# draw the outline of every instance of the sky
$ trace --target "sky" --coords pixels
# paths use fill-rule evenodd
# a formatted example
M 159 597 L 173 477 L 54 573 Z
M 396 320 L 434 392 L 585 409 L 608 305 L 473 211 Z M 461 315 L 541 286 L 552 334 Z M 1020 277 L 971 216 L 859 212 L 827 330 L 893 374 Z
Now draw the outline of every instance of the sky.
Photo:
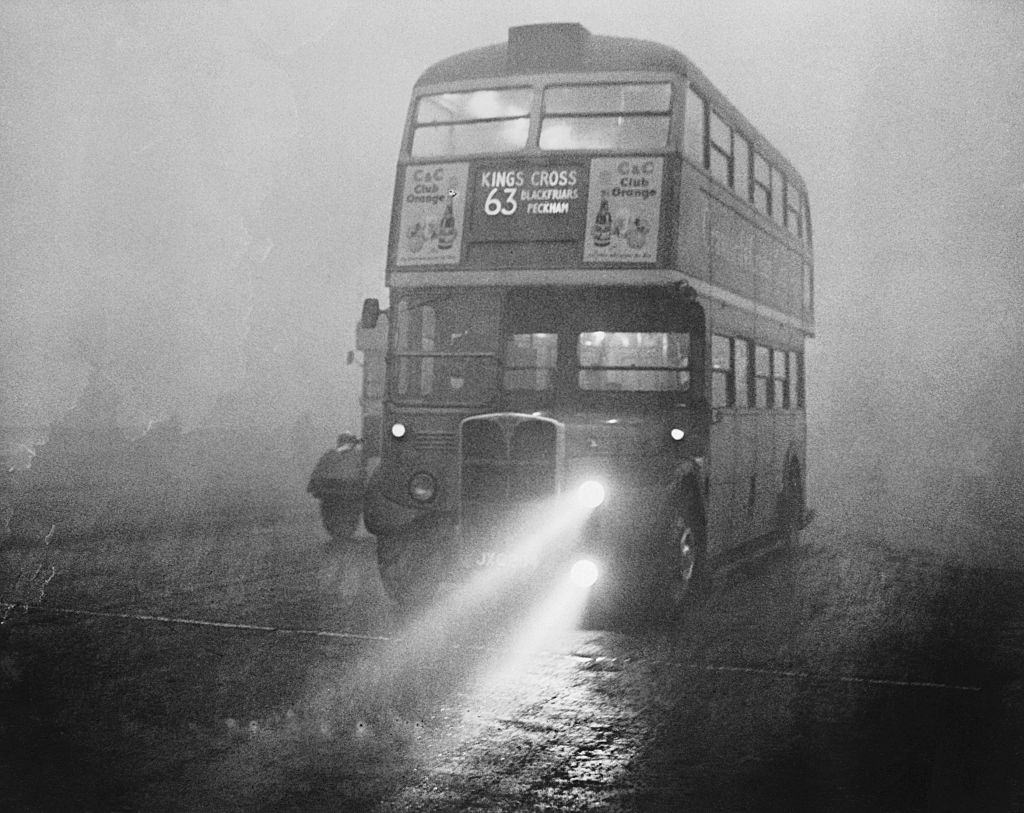
M 656 40 L 685 53 L 801 171 L 807 183 L 815 233 L 817 337 L 808 345 L 808 422 L 822 494 L 832 488 L 840 449 L 845 477 L 897 479 L 987 456 L 1011 440 L 1020 446 L 1024 165 L 1018 153 L 1024 129 L 1024 6 L 1014 2 L 515 2 L 167 2 L 13 2 L 0 4 L 0 426 L 47 426 L 74 405 L 92 370 L 118 392 L 126 426 L 177 414 L 189 428 L 234 421 L 285 427 L 304 414 L 329 433 L 357 425 L 359 370 L 345 364 L 364 297 L 386 298 L 383 273 L 398 146 L 412 85 L 425 67 L 456 52 L 505 40 L 510 25 L 578 20 L 593 33 Z

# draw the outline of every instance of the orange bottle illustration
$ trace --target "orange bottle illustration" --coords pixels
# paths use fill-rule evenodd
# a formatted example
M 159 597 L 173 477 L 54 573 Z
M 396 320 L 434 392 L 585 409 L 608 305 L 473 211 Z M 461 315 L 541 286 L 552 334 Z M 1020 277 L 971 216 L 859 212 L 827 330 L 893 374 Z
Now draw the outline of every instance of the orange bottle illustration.
M 438 244 L 438 248 L 443 250 L 452 248 L 454 244 L 456 236 L 456 228 L 452 202 L 454 196 L 450 195 L 445 205 L 445 210 L 439 222 L 437 236 Z
M 612 229 L 612 217 L 607 198 L 607 192 L 602 192 L 602 199 L 595 220 L 593 228 L 593 242 L 596 247 L 606 247 L 610 244 Z

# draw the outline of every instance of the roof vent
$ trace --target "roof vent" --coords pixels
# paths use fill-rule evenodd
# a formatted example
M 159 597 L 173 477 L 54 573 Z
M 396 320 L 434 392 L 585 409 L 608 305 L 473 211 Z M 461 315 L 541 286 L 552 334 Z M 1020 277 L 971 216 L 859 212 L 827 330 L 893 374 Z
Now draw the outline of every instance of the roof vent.
M 507 66 L 510 71 L 517 72 L 568 70 L 581 67 L 591 35 L 580 23 L 553 23 L 518 26 L 509 29 L 507 56 Z

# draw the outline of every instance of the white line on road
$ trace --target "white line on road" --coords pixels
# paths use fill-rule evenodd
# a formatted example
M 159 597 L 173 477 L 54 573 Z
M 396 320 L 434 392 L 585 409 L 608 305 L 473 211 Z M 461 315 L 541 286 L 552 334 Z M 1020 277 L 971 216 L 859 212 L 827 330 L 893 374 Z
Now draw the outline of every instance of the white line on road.
M 48 606 L 29 608 L 64 614 L 216 628 L 223 629 L 311 636 L 325 638 L 386 642 L 395 641 L 395 637 L 315 629 L 293 628 L 158 615 L 123 613 Z M 671 662 L 672 666 L 689 670 L 724 673 L 738 673 L 792 679 L 823 680 L 865 685 L 889 686 L 903 688 L 948 690 L 966 692 L 978 692 L 982 690 L 981 686 L 950 684 L 931 681 L 840 675 L 761 667 Z M 555 653 L 560 655 L 585 660 L 594 660 L 590 657 L 569 653 Z

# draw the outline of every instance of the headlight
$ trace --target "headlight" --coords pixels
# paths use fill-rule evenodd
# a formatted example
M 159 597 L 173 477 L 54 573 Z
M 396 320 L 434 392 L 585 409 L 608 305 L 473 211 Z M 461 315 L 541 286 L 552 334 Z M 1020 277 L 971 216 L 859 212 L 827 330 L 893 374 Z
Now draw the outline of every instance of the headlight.
M 593 561 L 584 559 L 576 562 L 572 567 L 570 573 L 570 577 L 573 583 L 578 586 L 583 588 L 587 588 L 591 586 L 598 580 L 599 574 L 599 570 L 597 566 Z
M 420 472 L 413 475 L 409 482 L 408 489 L 410 496 L 418 502 L 428 502 L 434 498 L 436 491 L 436 481 L 434 477 L 428 473 L 424 472 Z
M 601 483 L 595 480 L 590 480 L 581 484 L 577 490 L 577 494 L 581 504 L 588 508 L 595 508 L 602 504 L 605 498 L 605 488 Z

